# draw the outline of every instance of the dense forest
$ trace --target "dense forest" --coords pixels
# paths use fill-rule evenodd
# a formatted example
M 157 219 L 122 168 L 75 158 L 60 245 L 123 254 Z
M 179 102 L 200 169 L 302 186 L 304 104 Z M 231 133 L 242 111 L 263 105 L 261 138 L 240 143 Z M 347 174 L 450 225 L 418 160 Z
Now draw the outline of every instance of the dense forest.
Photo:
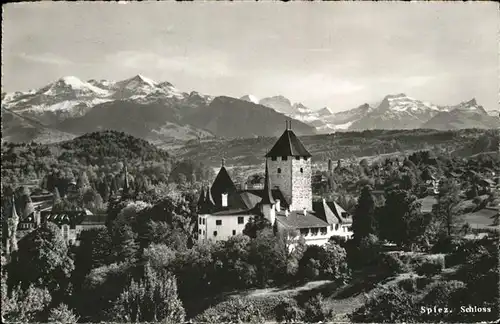
M 417 130 L 369 130 L 361 132 L 343 132 L 327 135 L 303 136 L 299 138 L 312 155 L 313 163 L 323 163 L 330 159 L 336 160 L 341 159 L 351 159 L 383 155 L 392 153 L 411 152 L 425 150 L 441 154 L 464 157 L 486 152 L 498 151 L 500 135 L 497 130 L 484 130 L 472 129 L 449 131 L 441 131 L 421 129 Z M 203 161 L 213 166 L 219 165 L 221 154 L 226 158 L 228 165 L 246 165 L 261 164 L 263 157 L 275 142 L 276 138 L 263 137 L 238 139 L 191 141 L 186 145 L 174 150 L 176 155 L 188 159 Z

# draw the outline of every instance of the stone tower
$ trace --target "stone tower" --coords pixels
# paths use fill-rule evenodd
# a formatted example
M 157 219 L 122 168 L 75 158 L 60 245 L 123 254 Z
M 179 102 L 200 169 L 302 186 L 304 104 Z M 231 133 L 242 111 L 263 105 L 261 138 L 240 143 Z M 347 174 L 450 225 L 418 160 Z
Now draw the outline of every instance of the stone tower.
M 287 122 L 285 131 L 266 155 L 266 162 L 269 168 L 269 176 L 271 184 L 275 187 L 278 187 L 283 194 L 290 206 L 290 210 L 312 210 L 312 194 L 311 179 L 312 175 L 311 162 L 311 155 L 297 137 L 291 129 L 288 122 Z

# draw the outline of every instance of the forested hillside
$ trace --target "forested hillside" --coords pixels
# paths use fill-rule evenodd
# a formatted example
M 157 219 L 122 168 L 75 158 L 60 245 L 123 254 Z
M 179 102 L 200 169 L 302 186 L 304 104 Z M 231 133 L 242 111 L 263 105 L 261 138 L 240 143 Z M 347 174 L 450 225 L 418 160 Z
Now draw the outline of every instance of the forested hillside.
M 471 129 L 467 130 L 446 131 L 426 130 L 374 130 L 359 132 L 349 132 L 326 135 L 305 136 L 299 137 L 312 156 L 313 162 L 324 162 L 329 158 L 334 160 L 367 157 L 391 153 L 408 153 L 420 150 L 429 150 L 441 154 L 449 154 L 461 156 L 467 156 L 484 152 L 498 151 L 499 137 L 499 132 L 494 130 L 484 130 Z M 215 166 L 219 165 L 221 154 L 225 157 L 229 165 L 249 165 L 262 163 L 263 157 L 275 142 L 277 138 L 260 137 L 248 139 L 192 141 L 175 151 L 176 156 L 205 162 Z

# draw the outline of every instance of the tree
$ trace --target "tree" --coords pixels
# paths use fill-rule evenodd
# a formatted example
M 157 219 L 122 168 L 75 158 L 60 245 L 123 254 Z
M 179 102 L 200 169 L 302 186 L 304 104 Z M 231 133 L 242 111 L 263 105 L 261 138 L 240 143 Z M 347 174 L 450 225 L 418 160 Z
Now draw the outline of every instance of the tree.
M 185 313 L 182 304 L 177 295 L 177 289 L 175 277 L 168 273 L 164 272 L 157 272 L 147 267 L 144 278 L 137 282 L 133 280 L 129 286 L 121 294 L 115 304 L 114 309 L 120 320 L 136 322 L 142 322 L 146 321 L 153 322 L 161 321 L 164 323 L 180 323 L 184 321 Z
M 25 290 L 18 286 L 14 288 L 9 296 L 2 291 L 2 319 L 8 322 L 43 322 L 43 313 L 50 303 L 52 299 L 49 291 L 45 288 L 37 288 L 31 285 Z
M 414 322 L 420 314 L 419 309 L 415 307 L 416 301 L 414 296 L 401 288 L 394 286 L 383 287 L 372 291 L 368 296 L 366 303 L 349 315 L 351 321 L 356 322 L 392 323 L 401 322 Z
M 325 254 L 325 258 L 322 264 L 322 270 L 323 274 L 331 280 L 335 280 L 344 283 L 346 283 L 350 276 L 350 270 L 347 265 L 347 254 L 345 249 L 337 244 L 331 241 L 330 241 L 324 246 Z
M 375 203 L 372 196 L 370 186 L 366 186 L 362 189 L 353 217 L 353 222 L 352 226 L 354 239 L 356 242 L 360 242 L 363 238 L 375 232 L 375 220 L 374 216 L 375 210 Z
M 266 218 L 262 217 L 251 217 L 247 224 L 246 223 L 245 227 L 243 231 L 243 234 L 248 236 L 251 238 L 256 238 L 258 233 L 259 232 L 265 229 L 272 229 L 272 224 Z
M 324 302 L 322 294 L 317 295 L 312 297 L 305 303 L 304 308 L 304 320 L 309 323 L 322 322 L 328 320 L 331 315 L 329 311 L 328 311 Z
M 79 244 L 76 248 L 74 257 L 75 269 L 72 275 L 72 281 L 76 291 L 80 289 L 84 279 L 89 273 L 93 269 L 108 265 L 114 261 L 113 248 L 111 236 L 107 228 L 94 228 L 80 232 Z
M 65 304 L 58 304 L 60 305 L 55 308 L 51 309 L 49 315 L 49 322 L 60 323 L 66 324 L 67 323 L 77 323 L 79 319 L 79 317 L 74 314 L 72 310 L 68 308 L 69 307 Z
M 74 267 L 73 262 L 68 255 L 68 248 L 59 228 L 54 224 L 49 222 L 45 225 L 29 233 L 20 241 L 17 256 L 11 264 L 10 272 L 13 276 L 14 284 L 20 283 L 23 289 L 25 289 L 32 284 L 39 287 L 46 287 L 52 292 L 56 291 L 63 292 L 68 282 L 69 276 Z M 28 272 L 24 269 L 30 269 Z
M 85 193 L 87 190 L 91 188 L 87 173 L 84 171 L 83 171 L 80 176 L 77 180 L 77 185 L 78 189 L 81 194 Z
M 440 222 L 446 236 L 450 237 L 458 231 L 463 226 L 463 219 L 457 207 L 461 200 L 459 196 L 460 192 L 459 186 L 455 180 L 451 179 L 447 179 L 441 183 L 439 187 L 438 202 L 433 209 L 433 213 Z
M 420 211 L 420 203 L 416 202 L 416 197 L 404 190 L 391 190 L 386 193 L 386 205 L 380 210 L 379 221 L 380 225 L 379 228 L 381 237 L 404 247 L 409 247 L 411 250 L 419 240 L 420 236 L 424 235 L 426 229 L 430 222 L 430 218 L 426 218 Z

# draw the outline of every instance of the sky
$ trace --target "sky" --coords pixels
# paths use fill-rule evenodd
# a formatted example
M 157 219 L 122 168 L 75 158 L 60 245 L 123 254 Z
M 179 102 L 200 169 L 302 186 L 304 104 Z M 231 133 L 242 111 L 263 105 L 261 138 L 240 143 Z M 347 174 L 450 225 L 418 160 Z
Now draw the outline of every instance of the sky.
M 327 106 L 333 111 L 347 110 L 363 104 L 381 101 L 388 94 L 404 93 L 411 97 L 441 105 L 451 105 L 474 98 L 488 110 L 499 109 L 499 51 L 500 19 L 498 5 L 492 2 L 445 3 L 361 2 L 328 3 L 310 2 L 269 3 L 263 2 L 202 2 L 186 3 L 144 2 L 138 3 L 42 2 L 38 3 L 11 3 L 3 6 L 2 69 L 2 92 L 23 91 L 39 88 L 64 76 L 75 76 L 83 80 L 96 79 L 121 80 L 140 74 L 157 81 L 169 81 L 182 91 L 239 97 L 250 93 L 259 98 L 281 95 L 314 109 Z

